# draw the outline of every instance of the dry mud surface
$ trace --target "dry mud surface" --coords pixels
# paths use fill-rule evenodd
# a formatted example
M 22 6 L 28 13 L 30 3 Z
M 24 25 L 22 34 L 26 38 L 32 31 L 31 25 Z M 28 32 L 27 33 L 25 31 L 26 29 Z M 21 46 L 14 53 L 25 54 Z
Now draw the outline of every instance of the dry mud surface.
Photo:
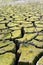
M 0 65 L 17 65 L 15 64 L 20 65 L 43 65 L 43 8 L 39 6 L 41 5 L 37 4 L 33 4 L 35 5 L 31 4 L 32 5 L 28 4 L 26 5 L 21 5 L 23 6 L 20 5 L 16 6 L 16 5 L 12 7 L 11 5 L 9 6 L 1 7 L 0 10 Z M 41 6 L 43 6 L 42 4 Z

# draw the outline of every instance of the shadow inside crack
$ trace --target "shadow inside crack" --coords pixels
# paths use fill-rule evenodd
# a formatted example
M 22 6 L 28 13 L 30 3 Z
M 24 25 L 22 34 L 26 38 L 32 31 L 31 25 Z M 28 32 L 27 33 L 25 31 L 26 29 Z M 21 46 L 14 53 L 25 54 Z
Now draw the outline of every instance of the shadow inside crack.
M 15 65 L 18 65 L 18 63 L 21 53 L 17 53 L 16 56 L 16 58 Z
M 30 65 L 29 62 L 19 62 L 18 65 Z

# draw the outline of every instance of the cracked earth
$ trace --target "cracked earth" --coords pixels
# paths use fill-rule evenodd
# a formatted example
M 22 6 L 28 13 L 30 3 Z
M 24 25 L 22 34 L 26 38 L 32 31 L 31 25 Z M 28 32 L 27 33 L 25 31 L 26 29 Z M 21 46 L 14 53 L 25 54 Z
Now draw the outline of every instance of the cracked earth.
M 0 8 L 0 65 L 43 65 L 43 10 L 40 6 L 40 4 L 33 4 L 29 5 L 31 4 L 27 4 L 25 5 L 20 5 L 10 6 L 12 5 L 3 7 Z

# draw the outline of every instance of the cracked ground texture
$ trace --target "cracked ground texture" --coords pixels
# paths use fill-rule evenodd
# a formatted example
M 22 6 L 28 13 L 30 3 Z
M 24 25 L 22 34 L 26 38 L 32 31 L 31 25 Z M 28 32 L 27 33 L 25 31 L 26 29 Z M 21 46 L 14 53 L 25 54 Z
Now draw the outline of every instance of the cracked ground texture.
M 25 5 L 17 5 L 13 6 L 9 5 L 11 6 L 6 6 L 0 7 L 0 65 L 17 65 L 15 64 L 20 65 L 43 65 L 43 8 L 41 8 L 40 4 L 30 4 L 32 5 L 28 4 L 23 4 Z

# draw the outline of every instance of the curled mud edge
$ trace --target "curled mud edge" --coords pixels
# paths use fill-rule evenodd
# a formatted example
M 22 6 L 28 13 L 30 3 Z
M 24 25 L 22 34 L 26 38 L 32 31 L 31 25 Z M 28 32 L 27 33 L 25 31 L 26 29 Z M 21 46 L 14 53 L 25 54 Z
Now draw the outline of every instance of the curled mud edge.
M 40 65 L 38 64 L 41 59 L 42 57 L 43 59 L 43 55 L 39 60 L 36 65 Z
M 30 65 L 37 65 L 37 63 L 42 56 L 43 56 L 43 52 L 41 52 L 41 53 L 37 55 L 33 61 L 34 62 Z

